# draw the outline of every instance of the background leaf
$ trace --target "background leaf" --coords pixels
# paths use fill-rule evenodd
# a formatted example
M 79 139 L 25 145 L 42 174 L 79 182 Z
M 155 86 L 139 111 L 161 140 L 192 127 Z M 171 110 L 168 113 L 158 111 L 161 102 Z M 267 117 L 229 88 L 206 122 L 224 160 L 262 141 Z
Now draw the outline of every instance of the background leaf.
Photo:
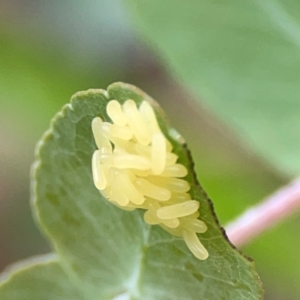
M 299 132 L 300 122 L 300 87 L 299 83 L 300 59 L 300 48 L 299 1 L 251 1 L 247 0 L 213 1 L 188 1 L 130 0 L 142 34 L 148 38 L 168 64 L 178 80 L 184 83 L 210 107 L 215 114 L 227 122 L 239 135 L 251 147 L 280 170 L 290 175 L 300 174 L 300 136 Z
M 193 257 L 182 240 L 171 236 L 159 227 L 144 224 L 141 211 L 125 212 L 107 202 L 94 187 L 91 176 L 91 157 L 95 147 L 90 126 L 92 120 L 96 115 L 108 120 L 105 110 L 105 106 L 108 100 L 117 98 L 120 102 L 130 98 L 139 103 L 148 96 L 131 86 L 116 83 L 108 88 L 108 99 L 105 92 L 100 90 L 91 90 L 87 92 L 78 93 L 73 97 L 71 105 L 66 105 L 53 121 L 51 129 L 45 135 L 40 145 L 35 170 L 35 204 L 39 223 L 52 241 L 59 258 L 15 273 L 10 280 L 1 284 L 0 299 L 11 300 L 12 288 L 16 291 L 30 282 L 35 295 L 42 295 L 43 299 L 52 299 L 59 296 L 65 299 L 74 299 L 69 286 L 76 287 L 76 295 L 80 295 L 80 299 L 109 299 L 127 293 L 129 299 L 223 299 L 261 299 L 262 293 L 258 277 L 253 269 L 253 265 L 237 252 L 224 238 L 212 212 L 210 203 L 198 185 L 193 172 L 187 177 L 192 186 L 191 191 L 193 198 L 201 202 L 200 214 L 208 226 L 208 231 L 202 235 L 202 240 L 211 255 L 206 261 L 200 261 Z M 170 135 L 161 110 L 155 107 L 163 130 L 172 142 L 181 162 L 191 169 L 193 164 L 185 147 Z M 53 279 L 53 290 L 47 290 L 47 283 Z M 15 294 L 14 299 L 24 299 L 21 294 Z M 54 273 L 64 279 L 58 281 Z M 39 277 L 40 272 L 45 276 Z

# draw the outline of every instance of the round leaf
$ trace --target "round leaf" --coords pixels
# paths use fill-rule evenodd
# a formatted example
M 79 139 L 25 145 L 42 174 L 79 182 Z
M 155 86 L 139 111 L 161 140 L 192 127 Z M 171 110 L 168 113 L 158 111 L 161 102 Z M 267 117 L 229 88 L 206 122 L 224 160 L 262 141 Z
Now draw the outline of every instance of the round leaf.
M 193 169 L 193 162 L 182 137 L 168 125 L 163 112 L 155 101 L 134 86 L 121 83 L 116 83 L 109 86 L 107 91 L 101 90 L 91 90 L 75 94 L 72 99 L 53 119 L 50 130 L 46 132 L 39 144 L 33 174 L 33 204 L 39 224 L 52 243 L 57 255 L 44 262 L 36 262 L 11 273 L 8 278 L 0 284 L 0 300 L 49 299 L 168 299 L 222 299 L 262 299 L 262 290 L 259 278 L 254 269 L 253 263 L 240 254 L 227 240 L 217 221 L 210 202 L 197 181 Z M 114 98 L 121 103 L 128 99 L 133 99 L 138 105 L 144 100 L 149 101 L 154 108 L 161 128 L 172 144 L 180 162 L 188 167 L 189 173 L 187 179 L 191 185 L 192 198 L 200 202 L 200 217 L 208 226 L 207 232 L 198 236 L 209 252 L 209 258 L 204 261 L 197 260 L 186 246 L 182 239 L 171 235 L 158 226 L 150 226 L 144 222 L 142 211 L 137 210 L 132 212 L 121 210 L 104 199 L 93 184 L 91 166 L 92 155 L 96 148 L 91 128 L 91 122 L 97 115 L 109 122 L 106 112 L 106 104 Z

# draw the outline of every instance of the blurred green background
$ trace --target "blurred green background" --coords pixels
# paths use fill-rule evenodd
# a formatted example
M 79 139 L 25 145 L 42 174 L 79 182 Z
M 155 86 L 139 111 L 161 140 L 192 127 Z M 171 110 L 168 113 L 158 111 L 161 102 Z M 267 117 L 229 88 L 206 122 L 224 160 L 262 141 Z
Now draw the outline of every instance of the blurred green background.
M 2 0 L 0 6 L 0 271 L 13 262 L 37 254 L 49 252 L 49 246 L 37 229 L 32 218 L 29 202 L 30 196 L 30 183 L 29 176 L 30 166 L 33 161 L 35 144 L 48 126 L 51 118 L 70 98 L 74 92 L 91 88 L 106 88 L 111 82 L 122 81 L 139 86 L 158 101 L 166 111 L 173 125 L 185 138 L 192 152 L 195 161 L 198 178 L 213 201 L 222 225 L 238 215 L 248 207 L 256 203 L 290 180 L 285 171 L 280 172 L 247 147 L 217 115 L 209 104 L 210 84 L 199 86 L 200 94 L 203 87 L 203 99 L 195 99 L 177 75 L 170 71 L 158 53 L 149 47 L 147 40 L 141 39 L 137 32 L 141 30 L 134 20 L 127 2 L 104 0 L 99 1 L 93 0 L 82 1 Z M 299 230 L 300 222 L 298 213 L 284 223 L 265 233 L 242 250 L 254 259 L 266 290 L 266 299 L 300 299 L 300 261 L 299 257 L 300 241 Z M 211 76 L 215 75 L 211 69 Z

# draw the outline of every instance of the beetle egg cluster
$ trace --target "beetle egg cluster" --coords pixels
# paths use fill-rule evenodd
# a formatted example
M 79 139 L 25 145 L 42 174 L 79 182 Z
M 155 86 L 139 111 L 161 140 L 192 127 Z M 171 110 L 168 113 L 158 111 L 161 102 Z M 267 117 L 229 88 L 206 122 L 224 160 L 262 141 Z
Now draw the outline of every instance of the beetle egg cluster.
M 111 100 L 106 107 L 107 113 L 112 122 L 105 122 L 99 117 L 94 118 L 92 122 L 92 129 L 95 141 L 98 148 L 93 154 L 92 165 L 94 184 L 106 199 L 125 210 L 133 210 L 137 208 L 146 210 L 144 214 L 144 221 L 151 225 L 159 225 L 175 236 L 183 237 L 188 247 L 195 256 L 202 260 L 208 258 L 208 253 L 199 240 L 197 234 L 205 232 L 207 228 L 204 222 L 198 219 L 199 215 L 199 202 L 192 199 L 189 193 L 190 187 L 189 183 L 182 178 L 186 176 L 188 172 L 184 165 L 177 163 L 178 156 L 172 152 L 172 145 L 159 128 L 155 114 L 150 104 L 144 100 L 138 108 L 134 101 L 129 99 L 122 106 L 117 100 Z

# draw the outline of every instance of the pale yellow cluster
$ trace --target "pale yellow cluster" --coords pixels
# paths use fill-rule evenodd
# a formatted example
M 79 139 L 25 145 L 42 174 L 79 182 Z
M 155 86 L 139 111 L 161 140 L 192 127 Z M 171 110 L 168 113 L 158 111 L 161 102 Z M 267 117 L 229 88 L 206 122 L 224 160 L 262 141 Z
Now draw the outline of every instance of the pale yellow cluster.
M 178 156 L 172 152 L 172 146 L 159 128 L 155 114 L 149 102 L 143 101 L 138 108 L 133 100 L 127 100 L 122 106 L 115 100 L 111 100 L 107 105 L 107 113 L 113 123 L 104 122 L 97 116 L 92 122 L 92 129 L 98 149 L 93 153 L 92 165 L 94 184 L 106 199 L 123 209 L 130 210 L 137 208 L 146 210 L 144 217 L 145 222 L 152 225 L 159 225 L 172 234 L 183 237 L 188 247 L 197 258 L 203 260 L 208 257 L 208 253 L 197 237 L 197 233 L 204 233 L 207 228 L 204 222 L 198 219 L 199 202 L 191 199 L 189 192 L 190 188 L 189 182 L 180 178 L 187 176 L 187 168 L 181 164 L 176 163 Z

